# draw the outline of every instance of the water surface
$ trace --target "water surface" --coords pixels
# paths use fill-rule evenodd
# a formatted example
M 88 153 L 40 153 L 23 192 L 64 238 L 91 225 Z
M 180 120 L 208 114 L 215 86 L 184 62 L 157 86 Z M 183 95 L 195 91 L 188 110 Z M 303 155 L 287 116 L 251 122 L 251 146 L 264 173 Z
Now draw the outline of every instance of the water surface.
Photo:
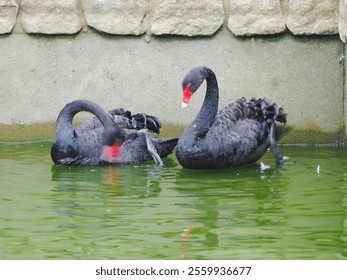
M 53 165 L 49 156 L 50 142 L 32 144 L 10 145 L 0 144 L 0 209 L 1 213 L 0 242 L 0 259 L 300 259 L 347 259 L 347 176 L 346 169 L 347 149 L 335 147 L 281 147 L 281 152 L 289 157 L 288 164 L 277 168 L 269 151 L 258 163 L 233 169 L 204 171 L 183 169 L 173 155 L 163 160 L 165 165 L 162 169 L 151 163 L 94 167 L 70 167 Z

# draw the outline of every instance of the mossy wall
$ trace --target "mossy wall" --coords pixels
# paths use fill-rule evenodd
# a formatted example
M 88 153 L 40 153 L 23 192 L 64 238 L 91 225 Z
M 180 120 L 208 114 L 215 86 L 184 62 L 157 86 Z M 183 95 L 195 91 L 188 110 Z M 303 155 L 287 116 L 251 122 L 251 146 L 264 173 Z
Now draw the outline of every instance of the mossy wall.
M 48 140 L 54 138 L 55 120 L 63 106 L 74 99 L 84 98 L 95 101 L 106 109 L 123 107 L 134 112 L 144 112 L 158 116 L 164 122 L 163 135 L 179 136 L 185 126 L 191 122 L 202 104 L 204 87 L 195 95 L 188 110 L 181 111 L 181 79 L 193 67 L 203 65 L 210 67 L 217 75 L 220 91 L 220 107 L 238 97 L 265 97 L 283 107 L 288 116 L 288 121 L 282 132 L 281 143 L 343 143 L 346 133 L 345 78 L 343 22 L 339 13 L 344 6 L 339 6 L 337 1 L 326 1 L 324 5 L 316 5 L 314 1 L 300 1 L 311 8 L 307 10 L 297 9 L 297 1 L 213 1 L 157 1 L 119 1 L 114 5 L 104 0 L 102 8 L 97 1 L 64 0 L 59 2 L 47 0 L 41 8 L 41 1 L 31 0 L 0 2 L 1 32 L 0 40 L 0 142 L 15 141 Z M 182 7 L 193 12 L 180 15 L 178 8 Z M 116 16 L 125 16 L 123 22 L 111 21 Z M 185 18 L 187 14 L 192 18 Z

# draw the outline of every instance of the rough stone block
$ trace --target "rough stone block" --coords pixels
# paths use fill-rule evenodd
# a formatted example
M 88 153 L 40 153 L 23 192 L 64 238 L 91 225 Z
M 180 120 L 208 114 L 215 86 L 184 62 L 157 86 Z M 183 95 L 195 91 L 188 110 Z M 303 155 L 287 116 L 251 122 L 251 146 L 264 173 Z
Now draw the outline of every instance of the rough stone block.
M 338 21 L 338 28 L 340 37 L 343 42 L 346 43 L 347 39 L 347 1 L 345 0 L 340 0 L 339 16 Z
M 44 0 L 46 1 L 39 0 L 23 0 L 21 8 L 22 12 L 22 16 L 21 20 L 24 31 L 28 33 L 58 34 L 74 34 L 81 30 L 81 23 L 78 15 L 77 6 L 77 0 Z
M 286 30 L 285 21 L 282 14 L 280 0 L 270 0 L 266 1 L 252 0 L 230 0 L 230 14 L 228 22 L 228 27 L 235 35 L 240 36 L 247 36 L 257 34 L 274 34 L 283 32 Z
M 16 22 L 16 19 L 18 11 L 18 5 L 16 1 L 17 0 L 0 0 L 0 34 L 10 33 Z
M 298 35 L 326 34 L 337 34 L 338 30 L 338 18 L 339 0 L 326 0 L 322 1 L 310 0 L 289 0 L 288 9 L 287 27 L 293 34 Z
M 100 31 L 112 34 L 128 35 L 126 34 L 139 35 L 145 33 L 146 29 L 144 22 L 147 12 L 150 0 L 136 0 L 132 1 L 126 0 L 111 1 L 107 0 L 83 0 L 83 4 L 85 16 L 88 25 Z
M 224 20 L 224 12 L 222 0 L 155 0 L 153 8 L 154 10 L 153 15 L 153 19 L 151 28 L 151 32 L 156 35 L 171 34 L 191 36 L 200 35 L 212 35 L 220 28 Z

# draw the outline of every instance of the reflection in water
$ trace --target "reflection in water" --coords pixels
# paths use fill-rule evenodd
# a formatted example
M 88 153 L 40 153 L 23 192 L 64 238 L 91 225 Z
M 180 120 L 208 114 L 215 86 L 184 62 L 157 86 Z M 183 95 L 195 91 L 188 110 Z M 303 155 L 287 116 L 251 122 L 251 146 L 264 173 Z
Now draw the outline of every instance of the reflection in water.
M 71 167 L 55 165 L 52 166 L 52 180 L 56 185 L 53 191 L 65 195 L 55 200 L 57 207 L 57 211 L 60 215 L 74 217 L 81 216 L 85 216 L 102 218 L 104 214 L 97 211 L 87 211 L 93 208 L 100 208 L 109 206 L 106 211 L 111 212 L 113 207 L 127 207 L 121 204 L 125 202 L 116 198 L 126 196 L 131 196 L 134 200 L 142 198 L 157 197 L 160 192 L 159 180 L 160 176 L 160 169 L 156 166 L 143 164 L 142 166 L 130 166 L 124 165 L 104 166 L 82 167 Z M 77 220 L 76 224 L 71 223 L 68 225 L 64 224 L 59 227 L 79 227 L 79 221 Z M 102 227 L 102 224 L 95 224 L 94 227 Z
M 189 253 L 189 247 L 192 245 L 190 239 L 191 241 L 191 234 L 195 226 L 193 223 L 189 223 L 184 229 L 181 235 L 183 238 L 184 243 L 183 244 L 184 250 L 184 254 L 181 255 L 181 259 L 186 259 L 186 254 Z
M 199 229 L 202 247 L 206 249 L 200 256 L 208 255 L 214 258 L 231 258 L 235 259 L 252 258 L 272 258 L 279 259 L 302 258 L 307 259 L 324 258 L 329 254 L 331 259 L 344 257 L 346 243 L 339 241 L 341 236 L 345 236 L 341 227 L 342 218 L 341 214 L 346 211 L 346 204 L 340 200 L 347 195 L 341 192 L 346 184 L 340 173 L 336 175 L 336 167 L 343 167 L 344 156 L 338 151 L 319 154 L 318 161 L 307 155 L 310 152 L 305 149 L 300 150 L 300 165 L 297 161 L 290 161 L 284 166 L 261 169 L 261 165 L 252 165 L 236 168 L 232 170 L 204 171 L 193 172 L 183 169 L 177 174 L 176 189 L 179 194 L 186 197 L 194 197 L 194 202 L 184 206 L 196 210 L 200 213 L 191 218 L 191 222 L 201 224 Z M 316 173 L 317 162 L 321 165 L 320 172 Z M 219 178 L 215 182 L 210 178 Z M 321 248 L 327 248 L 323 254 Z M 333 180 L 331 174 L 335 174 Z M 221 247 L 224 253 L 220 253 Z
M 5 259 L 210 259 L 347 259 L 347 177 L 345 169 L 347 156 L 346 149 L 334 148 L 284 147 L 280 150 L 291 158 L 286 165 L 279 167 L 274 166 L 271 152 L 262 158 L 263 166 L 259 163 L 225 170 L 188 170 L 181 167 L 173 156 L 164 160 L 164 168 L 158 168 L 155 164 L 123 165 L 92 167 L 73 167 L 52 165 L 49 155 L 50 145 L 37 145 L 0 146 L 0 210 L 3 214 L 0 236 L 0 258 Z
M 347 173 L 344 173 L 344 180 L 345 184 L 342 190 L 342 203 L 344 207 L 344 218 L 342 224 L 343 232 L 341 236 L 342 250 L 342 256 L 347 259 Z M 345 163 L 347 163 L 347 159 L 346 158 Z
M 73 193 L 91 190 L 96 193 L 93 195 L 102 195 L 106 192 L 112 192 L 119 193 L 119 195 L 133 195 L 141 197 L 146 197 L 157 196 L 160 191 L 159 183 L 160 175 L 160 168 L 151 165 L 133 166 L 122 165 L 106 166 L 80 167 L 69 167 L 56 165 L 52 165 L 52 181 L 56 183 L 55 191 L 62 192 L 68 192 Z
M 102 172 L 101 177 L 101 182 L 106 185 L 108 185 L 114 187 L 115 187 L 114 190 L 116 192 L 120 191 L 116 188 L 121 185 L 121 177 L 118 169 L 114 168 L 110 168 L 106 171 L 108 172 Z
M 223 248 L 227 254 L 222 256 L 225 258 L 239 258 L 240 253 L 238 249 L 247 235 L 249 243 L 245 246 L 252 250 L 252 240 L 257 240 L 262 239 L 262 242 L 272 242 L 274 238 L 269 234 L 274 234 L 274 232 L 266 230 L 269 227 L 283 227 L 283 223 L 275 219 L 274 211 L 278 214 L 283 213 L 283 209 L 284 201 L 283 197 L 287 187 L 287 180 L 281 174 L 281 167 L 268 168 L 264 171 L 258 163 L 252 165 L 239 167 L 232 170 L 223 170 L 193 171 L 185 169 L 181 169 L 176 178 L 176 187 L 178 194 L 187 197 L 195 197 L 194 202 L 184 206 L 197 210 L 200 214 L 191 219 L 192 223 L 200 224 L 199 231 L 203 237 L 200 241 L 203 247 L 212 255 L 217 248 Z M 220 178 L 222 175 L 223 179 L 214 182 L 212 178 Z M 281 235 L 283 233 L 275 233 Z

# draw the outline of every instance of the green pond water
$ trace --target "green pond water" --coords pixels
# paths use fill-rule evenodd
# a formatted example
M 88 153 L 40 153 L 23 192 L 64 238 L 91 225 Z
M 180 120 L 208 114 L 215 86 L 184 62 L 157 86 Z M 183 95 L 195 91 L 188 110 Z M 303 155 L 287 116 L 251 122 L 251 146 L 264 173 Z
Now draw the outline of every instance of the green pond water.
M 258 163 L 232 169 L 200 171 L 183 169 L 173 155 L 163 160 L 165 165 L 162 169 L 151 163 L 94 167 L 70 167 L 53 165 L 50 158 L 50 142 L 14 145 L 0 144 L 0 259 L 300 259 L 347 259 L 347 149 L 335 147 L 281 147 L 282 153 L 290 158 L 285 166 L 276 167 L 270 151 Z

